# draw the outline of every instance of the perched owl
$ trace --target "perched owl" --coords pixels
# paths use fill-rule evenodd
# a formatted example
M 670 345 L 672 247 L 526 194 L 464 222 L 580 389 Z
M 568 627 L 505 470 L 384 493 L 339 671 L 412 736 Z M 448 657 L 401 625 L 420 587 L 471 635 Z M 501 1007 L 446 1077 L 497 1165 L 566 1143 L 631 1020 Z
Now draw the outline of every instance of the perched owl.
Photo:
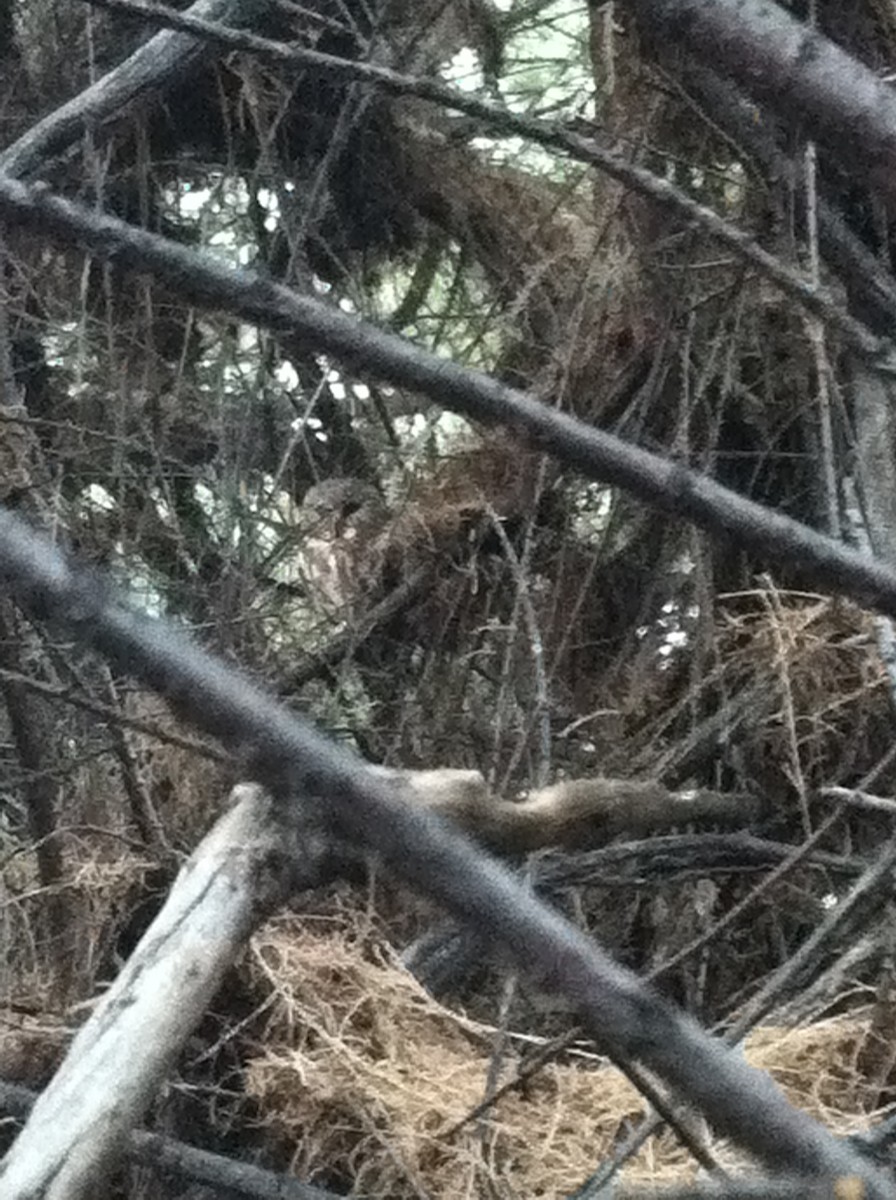
M 376 488 L 360 479 L 334 477 L 315 485 L 305 494 L 300 520 L 303 536 L 301 552 L 303 574 L 314 603 L 329 614 L 341 620 L 347 620 L 358 606 L 367 607 L 370 600 L 369 592 L 376 589 L 376 581 L 371 570 L 373 550 L 388 521 L 389 512 Z

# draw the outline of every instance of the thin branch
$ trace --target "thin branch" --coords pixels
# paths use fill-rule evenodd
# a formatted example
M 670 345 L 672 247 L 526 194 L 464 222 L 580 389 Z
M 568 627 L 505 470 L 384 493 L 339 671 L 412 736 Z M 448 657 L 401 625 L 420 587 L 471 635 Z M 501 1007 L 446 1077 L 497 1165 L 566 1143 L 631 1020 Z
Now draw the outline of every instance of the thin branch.
M 877 337 L 850 315 L 830 293 L 762 248 L 749 233 L 736 228 L 710 208 L 694 200 L 670 182 L 626 160 L 624 156 L 557 124 L 512 112 L 501 103 L 475 97 L 432 79 L 410 76 L 372 63 L 349 60 L 230 29 L 223 25 L 188 14 L 178 14 L 164 6 L 136 0 L 90 0 L 101 7 L 143 16 L 158 24 L 192 32 L 219 44 L 245 50 L 280 64 L 302 65 L 327 75 L 373 84 L 394 95 L 417 97 L 484 122 L 494 132 L 522 138 L 562 152 L 572 160 L 594 166 L 704 230 L 736 252 L 803 307 L 834 328 L 858 352 L 893 371 L 896 367 L 891 343 Z M 853 64 L 857 71 L 868 71 L 858 63 Z
M 860 875 L 868 863 L 858 857 L 848 857 L 817 849 L 817 829 L 812 838 L 795 846 L 759 837 L 747 832 L 686 834 L 658 836 L 612 844 L 574 855 L 550 852 L 539 858 L 535 882 L 538 889 L 559 891 L 577 887 L 587 887 L 599 882 L 601 887 L 623 887 L 718 873 L 751 873 L 787 865 L 791 855 L 810 852 L 809 864 L 848 880 Z
M 896 817 L 896 800 L 871 794 L 861 790 L 836 786 L 832 786 L 820 789 L 820 794 L 824 797 L 841 801 L 867 810 L 882 812 L 891 817 Z
M 539 502 L 535 499 L 527 526 L 522 558 L 517 553 L 497 512 L 489 504 L 488 514 L 513 576 L 515 585 L 514 614 L 506 647 L 505 660 L 502 672 L 502 690 L 512 677 L 512 662 L 516 648 L 515 616 L 518 610 L 522 615 L 528 635 L 532 666 L 534 701 L 533 709 L 504 774 L 499 791 L 503 791 L 526 747 L 533 727 L 537 726 L 539 751 L 536 759 L 535 788 L 544 788 L 550 777 L 551 754 L 550 703 L 550 684 L 544 664 L 544 643 L 530 588 L 530 572 L 534 515 Z M 540 497 L 543 487 L 545 459 L 541 460 L 536 496 Z
M 714 942 L 764 896 L 785 879 L 806 860 L 811 861 L 818 844 L 840 818 L 842 809 L 839 805 L 802 844 L 793 848 L 782 861 L 763 878 L 760 882 L 710 926 L 706 931 L 689 942 L 669 958 L 664 960 L 656 969 L 653 977 L 660 979 L 706 946 Z
M 304 658 L 297 667 L 290 669 L 283 688 L 291 691 L 298 690 L 311 681 L 330 672 L 341 662 L 350 658 L 372 635 L 377 629 L 399 613 L 421 594 L 430 572 L 423 568 L 414 572 L 352 625 L 336 634 L 320 649 Z
M 53 684 L 7 668 L 0 668 L 0 682 L 9 682 L 20 688 L 80 709 L 108 722 L 115 727 L 127 728 L 153 739 L 217 762 L 224 763 L 231 761 L 230 756 L 215 747 L 184 736 L 153 722 L 130 716 L 114 706 L 90 699 L 78 694 L 68 687 Z
M 791 1176 L 776 1178 L 754 1177 L 696 1181 L 688 1184 L 664 1188 L 639 1184 L 622 1183 L 599 1194 L 604 1200 L 865 1200 L 860 1181 L 847 1178 L 824 1180 Z M 585 1200 L 598 1194 L 579 1191 L 570 1200 Z
M 728 1042 L 739 1041 L 745 1033 L 763 1019 L 782 998 L 792 993 L 802 980 L 806 979 L 828 951 L 837 937 L 843 937 L 857 921 L 858 915 L 892 895 L 894 867 L 896 863 L 896 836 L 889 839 L 878 856 L 812 934 L 782 966 L 770 976 L 760 989 L 740 1011 L 737 1018 L 725 1035 Z
M 136 1129 L 131 1133 L 125 1154 L 131 1163 L 152 1167 L 156 1171 L 172 1174 L 242 1195 L 254 1200 L 334 1200 L 334 1194 L 292 1178 L 265 1170 L 249 1163 L 232 1160 L 166 1136 Z M 38 1099 L 38 1094 L 24 1087 L 0 1080 L 0 1109 L 24 1118 Z
M 781 860 L 772 871 L 708 930 L 654 969 L 648 977 L 652 981 L 658 981 L 706 946 L 718 940 L 727 929 L 769 891 L 804 861 L 817 861 L 817 844 L 840 817 L 840 808 L 822 823 L 812 836 L 796 848 L 764 842 L 746 835 L 741 844 L 776 854 Z M 514 1077 L 508 1080 L 450 1129 L 449 1134 L 453 1134 L 471 1120 L 480 1116 L 508 1093 L 516 1090 L 573 1045 L 582 1035 L 581 1027 L 575 1027 L 541 1047 L 519 1067 Z M 692 837 L 668 837 L 607 847 L 578 858 L 586 858 L 593 863 L 591 878 L 571 881 L 574 887 L 599 880 L 602 888 L 620 882 L 632 887 L 635 878 L 618 880 L 608 875 L 619 856 L 617 852 L 630 848 L 636 855 L 640 846 L 647 855 L 653 851 L 665 867 L 670 851 L 674 858 L 674 843 L 695 843 Z M 633 1154 L 664 1122 L 656 1111 L 618 1148 L 612 1160 L 598 1169 L 601 1181 L 606 1182 L 613 1167 Z M 550 856 L 538 861 L 537 885 L 565 887 L 563 871 L 566 857 L 553 860 Z M 606 857 L 610 867 L 604 867 L 600 861 Z M 707 865 L 703 865 L 701 875 L 706 873 Z
M 439 404 L 481 421 L 504 423 L 539 447 L 592 479 L 621 487 L 670 514 L 685 518 L 752 551 L 800 569 L 805 580 L 896 616 L 896 570 L 732 491 L 697 472 L 584 423 L 548 405 L 531 394 L 512 389 L 482 373 L 440 357 L 327 304 L 255 274 L 232 268 L 208 256 L 69 202 L 39 185 L 27 185 L 0 175 L 0 213 L 67 246 L 75 242 L 122 269 L 148 272 L 174 289 L 186 302 L 235 314 L 283 336 L 297 337 L 362 375 L 421 392 Z
M 896 179 L 896 94 L 876 73 L 822 35 L 793 17 L 783 6 L 760 0 L 628 0 L 628 7 L 635 12 L 644 35 L 659 46 L 680 45 L 713 68 L 736 81 L 753 96 L 766 102 L 792 125 L 798 124 L 806 137 L 831 147 L 841 161 L 868 178 L 872 186 L 893 195 Z
M 855 456 L 856 476 L 843 476 L 841 483 L 844 496 L 845 519 L 854 543 L 869 555 L 876 553 L 881 561 L 893 562 L 896 556 L 893 540 L 896 530 L 890 517 L 896 497 L 892 489 L 896 473 L 896 464 L 892 442 L 892 419 L 889 394 L 877 386 L 877 377 L 857 370 L 855 381 L 853 410 L 858 441 Z M 874 618 L 875 638 L 881 662 L 886 672 L 892 705 L 896 706 L 896 633 L 891 617 L 879 615 Z M 878 545 L 873 544 L 870 530 L 872 513 Z
M 241 674 L 199 648 L 176 627 L 129 612 L 92 573 L 72 567 L 56 546 L 10 513 L 0 512 L 0 579 L 33 616 L 59 624 L 110 661 L 166 696 L 179 712 L 208 733 L 245 748 L 253 761 L 255 775 L 277 799 L 272 813 L 293 845 L 296 797 L 321 797 L 322 817 L 355 848 L 376 852 L 396 876 L 440 903 L 502 950 L 537 986 L 565 997 L 580 1014 L 584 1026 L 616 1059 L 637 1062 L 702 1111 L 720 1135 L 729 1137 L 769 1167 L 813 1175 L 855 1175 L 864 1181 L 867 1200 L 891 1196 L 893 1187 L 883 1174 L 808 1116 L 792 1108 L 768 1076 L 746 1064 L 738 1053 L 722 1046 L 606 954 L 593 940 L 531 896 L 506 868 L 483 854 L 431 814 L 395 799 L 389 786 L 344 749 L 332 743 Z
M 29 830 L 36 858 L 40 883 L 48 893 L 47 919 L 53 942 L 53 962 L 57 972 L 57 984 L 64 988 L 68 983 L 67 972 L 71 957 L 73 931 L 70 912 L 56 891 L 64 874 L 65 863 L 59 831 L 56 800 L 58 788 L 57 780 L 47 763 L 52 751 L 51 726 L 43 705 L 34 703 L 11 673 L 0 669 L 0 693 L 14 747 L 23 777 L 20 785 L 27 813 Z M 20 665 L 21 634 L 6 617 L 14 612 L 11 606 L 5 605 L 0 617 L 0 663 Z
M 646 1073 L 634 1064 L 617 1064 L 625 1076 L 647 1101 L 658 1119 L 670 1128 L 680 1142 L 704 1171 L 725 1177 L 726 1173 L 702 1141 L 696 1129 L 693 1113 L 681 1112 L 681 1106 L 676 1108 L 674 1098 L 666 1096 Z
M 672 73 L 673 83 L 702 119 L 728 138 L 738 155 L 749 154 L 780 187 L 796 189 L 799 177 L 798 167 L 779 145 L 777 124 L 768 113 L 759 112 L 756 106 L 732 81 L 675 48 L 665 54 L 660 46 L 661 64 Z M 896 282 L 883 265 L 847 225 L 842 213 L 831 203 L 819 196 L 817 215 L 820 247 L 827 265 L 843 280 L 855 311 L 861 312 L 876 332 L 885 333 L 896 317 Z M 801 214 L 797 212 L 794 218 L 799 222 Z M 672 61 L 666 65 L 667 55 Z
M 164 86 L 182 77 L 210 53 L 206 41 L 192 36 L 165 31 L 152 38 L 124 62 L 81 93 L 33 126 L 0 156 L 0 169 L 11 175 L 22 177 L 37 171 L 52 157 L 61 153 L 77 141 L 89 127 L 93 132 L 106 121 L 135 111 L 142 103 L 155 102 Z M 198 0 L 191 10 L 197 16 L 243 24 L 259 11 L 260 0 Z
M 663 1124 L 654 1113 L 644 1121 L 640 1127 L 631 1133 L 624 1144 L 616 1150 L 611 1158 L 603 1163 L 576 1195 L 581 1200 L 589 1200 L 603 1194 L 600 1189 L 606 1185 L 618 1171 Z M 789 963 L 785 963 L 768 984 L 765 993 L 766 1008 L 761 1011 L 768 1011 L 790 986 L 791 976 L 788 970 Z M 896 750 L 890 749 L 864 777 L 859 786 L 867 788 L 872 785 L 890 765 Z M 834 813 L 819 825 L 808 844 L 814 846 L 839 814 Z M 739 1023 L 730 1033 L 740 1036 L 746 1033 L 748 1027 Z M 862 872 L 859 884 L 866 878 L 868 869 L 873 870 L 877 864 L 872 864 L 872 868 L 865 868 Z M 758 1008 L 753 1015 L 755 1020 L 760 1019 L 761 1013 Z M 818 851 L 813 851 L 813 858 L 817 856 Z
M 809 339 L 815 359 L 818 414 L 825 501 L 827 512 L 827 533 L 839 540 L 841 531 L 839 497 L 835 459 L 831 398 L 832 373 L 830 367 L 823 323 L 815 317 L 807 320 Z M 810 140 L 805 145 L 804 163 L 806 230 L 810 264 L 810 276 L 815 287 L 821 286 L 821 263 L 819 241 L 818 157 L 816 144 Z M 816 0 L 810 0 L 808 16 L 810 26 L 815 30 L 817 23 Z
M 764 574 L 758 579 L 762 587 L 760 598 L 767 617 L 774 647 L 774 663 L 778 677 L 778 691 L 781 699 L 782 723 L 786 733 L 791 781 L 797 795 L 804 836 L 810 839 L 812 832 L 812 824 L 809 809 L 809 791 L 803 769 L 797 727 L 796 705 L 794 701 L 788 650 L 785 640 L 785 631 L 788 627 L 780 595 L 771 578 Z

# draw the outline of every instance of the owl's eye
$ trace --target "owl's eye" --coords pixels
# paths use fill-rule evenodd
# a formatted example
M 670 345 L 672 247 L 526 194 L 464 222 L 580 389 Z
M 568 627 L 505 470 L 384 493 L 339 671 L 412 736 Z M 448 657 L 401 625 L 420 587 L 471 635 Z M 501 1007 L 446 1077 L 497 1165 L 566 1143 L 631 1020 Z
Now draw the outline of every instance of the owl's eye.
M 342 507 L 342 516 L 347 517 L 358 511 L 363 506 L 360 500 L 347 500 Z

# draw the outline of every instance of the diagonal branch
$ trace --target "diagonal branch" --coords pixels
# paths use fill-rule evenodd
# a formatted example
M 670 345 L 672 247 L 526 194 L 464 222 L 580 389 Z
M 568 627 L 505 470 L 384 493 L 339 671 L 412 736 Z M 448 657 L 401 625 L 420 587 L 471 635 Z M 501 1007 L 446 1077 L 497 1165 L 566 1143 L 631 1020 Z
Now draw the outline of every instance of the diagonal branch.
M 167 698 L 184 717 L 207 732 L 246 749 L 257 777 L 276 797 L 271 820 L 282 825 L 284 848 L 294 844 L 296 797 L 321 800 L 320 813 L 334 832 L 352 845 L 378 854 L 394 875 L 440 903 L 503 952 L 538 986 L 564 996 L 580 1014 L 583 1025 L 616 1060 L 638 1063 L 704 1112 L 720 1134 L 731 1138 L 769 1167 L 813 1175 L 858 1176 L 868 1200 L 879 1200 L 892 1194 L 891 1184 L 851 1146 L 841 1143 L 807 1115 L 792 1108 L 769 1078 L 715 1040 L 612 959 L 595 942 L 536 899 L 507 869 L 483 854 L 431 814 L 395 799 L 387 785 L 344 749 L 332 743 L 237 672 L 203 651 L 171 624 L 144 618 L 126 610 L 92 574 L 73 567 L 52 543 L 9 512 L 0 512 L 0 580 L 30 614 L 58 625 Z M 89 1021 L 81 1035 L 88 1046 L 96 1035 Z
M 589 478 L 626 489 L 671 517 L 682 517 L 753 552 L 800 570 L 805 581 L 822 590 L 837 592 L 896 617 L 896 570 L 813 530 L 808 526 L 748 499 L 683 465 L 635 446 L 603 430 L 595 429 L 526 393 L 511 388 L 479 372 L 440 357 L 327 304 L 247 271 L 237 270 L 203 254 L 54 196 L 45 186 L 24 184 L 0 175 L 0 215 L 35 230 L 69 248 L 74 241 L 121 268 L 150 273 L 196 306 L 230 312 L 282 336 L 298 338 L 363 376 L 419 391 L 443 406 L 483 422 L 502 423 Z
M 873 185 L 893 195 L 896 190 L 896 94 L 881 78 L 827 38 L 796 19 L 780 5 L 761 0 L 628 0 L 646 37 L 658 46 L 681 45 L 706 64 L 739 83 L 753 96 L 766 102 L 791 124 L 798 123 L 804 137 L 828 145 L 849 166 L 866 176 Z
M 712 124 L 721 128 L 741 154 L 745 152 L 765 168 L 767 175 L 790 188 L 798 187 L 797 168 L 792 157 L 780 147 L 777 136 L 779 122 L 757 113 L 756 105 L 728 78 L 677 50 L 661 50 L 660 65 L 667 69 L 704 120 L 711 114 Z M 851 300 L 850 308 L 874 330 L 882 332 L 889 329 L 896 318 L 896 281 L 884 265 L 847 225 L 843 215 L 834 204 L 821 197 L 818 204 L 818 226 L 821 251 L 827 264 L 843 280 Z M 803 221 L 802 212 L 796 212 L 794 220 Z
M 117 118 L 156 97 L 163 87 L 182 77 L 209 53 L 208 43 L 189 34 L 165 31 L 153 37 L 126 60 L 80 94 L 40 121 L 0 155 L 0 170 L 21 177 L 32 174 L 41 168 L 49 158 L 67 149 L 89 128 L 95 129 L 106 121 Z M 234 22 L 238 24 L 247 23 L 260 10 L 261 0 L 199 0 L 190 11 L 198 17 Z
M 297 691 L 314 679 L 324 676 L 342 662 L 349 659 L 372 635 L 375 631 L 399 613 L 423 592 L 429 573 L 424 569 L 420 569 L 409 576 L 360 618 L 356 624 L 337 633 L 320 649 L 308 655 L 288 672 L 284 685 L 291 691 Z
M 404 74 L 378 64 L 345 59 L 303 47 L 294 47 L 201 18 L 194 12 L 180 14 L 148 0 L 90 0 L 98 6 L 137 15 L 167 27 L 188 30 L 219 45 L 241 49 L 276 63 L 301 65 L 326 75 L 372 84 L 393 95 L 417 97 L 483 122 L 492 131 L 522 138 L 565 154 L 569 159 L 593 166 L 710 234 L 774 282 L 786 294 L 839 332 L 857 352 L 892 368 L 890 344 L 876 336 L 841 307 L 831 295 L 760 246 L 749 233 L 738 228 L 667 181 L 595 141 L 550 122 L 510 111 L 504 104 L 475 97 L 436 80 Z M 858 72 L 867 70 L 860 63 L 851 61 Z
M 36 1102 L 28 1122 L 0 1167 L 0 1191 L 10 1200 L 41 1196 L 69 1198 L 94 1196 L 148 1106 L 221 983 L 224 973 L 253 931 L 272 909 L 281 905 L 293 890 L 317 886 L 327 878 L 328 845 L 319 832 L 317 796 L 294 804 L 291 823 L 275 812 L 276 803 L 255 786 L 234 789 L 234 804 L 206 836 L 180 874 L 164 906 L 127 963 L 76 1036 L 58 1072 Z

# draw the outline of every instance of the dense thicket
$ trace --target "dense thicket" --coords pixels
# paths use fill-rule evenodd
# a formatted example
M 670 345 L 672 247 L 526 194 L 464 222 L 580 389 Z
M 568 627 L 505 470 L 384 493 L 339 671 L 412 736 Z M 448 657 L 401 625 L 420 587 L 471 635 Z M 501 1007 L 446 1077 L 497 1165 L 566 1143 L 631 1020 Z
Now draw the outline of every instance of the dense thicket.
M 313 347 L 190 307 L 177 292 L 10 226 L 1 231 L 0 495 L 116 578 L 139 603 L 180 620 L 377 764 L 479 768 L 505 797 L 558 777 L 601 773 L 751 794 L 765 813 L 759 833 L 789 845 L 814 832 L 833 809 L 824 788 L 894 789 L 889 627 L 847 603 L 805 591 L 800 575 L 768 564 L 612 487 L 583 483 L 513 432 L 466 423 L 419 395 L 348 374 Z M 700 469 L 751 498 L 896 560 L 889 483 L 896 480 L 888 390 L 842 338 L 699 225 L 563 153 L 563 134 L 594 138 L 750 233 L 765 251 L 822 286 L 875 336 L 887 336 L 896 307 L 889 200 L 878 179 L 808 139 L 785 105 L 760 104 L 653 27 L 650 3 L 316 0 L 303 7 L 284 2 L 242 12 L 242 25 L 269 39 L 414 76 L 439 76 L 557 131 L 556 149 L 470 115 L 323 68 L 206 43 L 206 53 L 25 171 L 72 198 L 311 293 L 535 394 L 548 404 Z M 0 876 L 4 970 L 0 999 L 12 1014 L 59 1010 L 89 996 L 134 944 L 174 866 L 216 809 L 231 767 L 190 744 L 155 702 L 3 604 L 0 608 Z M 795 951 L 888 827 L 888 813 L 850 807 L 821 839 L 828 857 L 789 874 L 727 931 L 720 951 L 683 963 L 665 982 L 673 996 L 710 1022 L 725 1017 Z M 47 0 L 0 3 L 0 138 L 7 147 L 123 61 L 150 35 L 140 16 Z M 630 882 L 560 867 L 543 885 L 638 970 L 659 966 L 751 889 L 761 862 L 701 864 L 668 872 L 649 861 Z M 867 0 L 789 6 L 865 66 L 883 74 L 896 60 L 896 27 L 887 6 Z M 184 1069 L 192 1091 L 177 1107 L 210 1137 L 206 1093 L 240 1065 L 240 1041 L 215 1044 L 221 1027 L 250 1013 L 258 995 L 239 977 L 202 1035 L 215 1050 Z M 863 956 L 842 967 L 846 934 L 815 965 L 806 1011 L 875 985 L 886 948 L 882 908 L 868 916 Z M 493 991 L 459 951 L 450 982 L 484 1018 L 494 1017 Z M 422 920 L 380 895 L 393 941 L 407 944 Z M 517 994 L 507 1019 L 542 1033 L 554 1019 Z M 25 1049 L 22 1076 L 40 1082 L 37 1041 Z

